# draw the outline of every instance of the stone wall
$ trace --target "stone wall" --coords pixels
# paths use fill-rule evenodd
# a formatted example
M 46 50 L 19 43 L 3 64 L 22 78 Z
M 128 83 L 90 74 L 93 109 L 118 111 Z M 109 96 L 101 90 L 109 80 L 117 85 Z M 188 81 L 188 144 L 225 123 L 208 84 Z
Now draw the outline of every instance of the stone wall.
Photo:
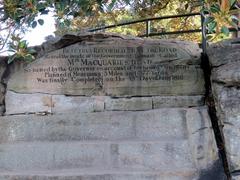
M 190 42 L 171 40 L 154 40 L 108 34 L 88 34 L 86 35 L 66 35 L 59 39 L 34 48 L 38 49 L 37 60 L 30 64 L 18 62 L 8 66 L 4 78 L 7 88 L 4 102 L 6 110 L 0 121 L 0 179 L 31 179 L 44 180 L 48 179 L 117 180 L 162 180 L 225 179 L 223 168 L 218 156 L 218 152 L 207 107 L 204 102 L 205 86 L 203 72 L 201 68 L 201 51 L 198 45 Z
M 230 40 L 215 44 L 210 47 L 208 53 L 212 68 L 212 87 L 216 105 L 217 112 L 220 122 L 222 128 L 222 132 L 225 140 L 225 145 L 227 153 L 227 157 L 229 164 L 230 171 L 234 179 L 240 179 L 240 174 L 239 176 L 240 168 L 240 88 L 240 39 L 236 39 L 234 40 Z

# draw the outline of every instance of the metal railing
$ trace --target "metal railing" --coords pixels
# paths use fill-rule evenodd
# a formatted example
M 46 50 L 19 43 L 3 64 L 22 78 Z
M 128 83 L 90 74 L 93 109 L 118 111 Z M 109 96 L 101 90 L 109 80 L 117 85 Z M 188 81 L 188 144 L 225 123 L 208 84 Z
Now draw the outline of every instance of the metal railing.
M 206 53 L 207 43 L 206 35 L 208 34 L 205 24 L 204 25 L 205 19 L 205 15 L 199 12 L 197 13 L 190 13 L 186 14 L 174 15 L 165 16 L 149 18 L 137 20 L 121 23 L 115 24 L 113 25 L 103 26 L 87 30 L 90 32 L 95 32 L 109 29 L 113 29 L 119 27 L 135 24 L 140 23 L 145 23 L 145 34 L 139 36 L 142 37 L 150 37 L 154 36 L 171 35 L 183 34 L 190 33 L 201 33 L 202 38 L 200 43 L 204 54 Z M 187 17 L 191 17 L 193 16 L 197 16 L 201 17 L 201 28 L 197 29 L 182 30 L 174 31 L 169 31 L 155 32 L 151 32 L 151 25 L 152 21 L 160 21 L 165 19 L 169 19 Z M 240 29 L 237 30 L 231 27 L 230 32 L 239 31 Z
M 109 29 L 113 29 L 119 27 L 135 24 L 141 23 L 145 23 L 145 34 L 140 35 L 140 37 L 149 37 L 167 35 L 173 35 L 191 33 L 201 33 L 202 31 L 202 42 L 201 42 L 203 50 L 205 51 L 206 45 L 205 47 L 206 41 L 206 36 L 203 30 L 204 28 L 205 30 L 204 23 L 204 16 L 200 13 L 190 13 L 188 14 L 172 15 L 157 17 L 143 19 L 137 20 L 121 23 L 115 24 L 113 25 L 103 26 L 87 30 L 90 32 L 95 32 Z M 201 28 L 197 29 L 182 30 L 174 31 L 169 31 L 155 32 L 151 32 L 151 25 L 153 21 L 159 21 L 167 19 L 179 18 L 186 17 L 194 17 L 192 16 L 197 16 L 201 17 Z
M 173 15 L 165 16 L 150 18 L 143 19 L 132 21 L 121 23 L 116 24 L 112 25 L 99 27 L 92 29 L 89 30 L 89 32 L 94 32 L 102 30 L 110 29 L 123 26 L 135 24 L 140 23 L 145 23 L 146 29 L 146 33 L 143 35 L 140 36 L 143 37 L 156 36 L 160 35 L 175 34 L 187 33 L 200 32 L 201 32 L 201 29 L 190 30 L 184 31 L 176 31 L 166 32 L 152 33 L 151 30 L 150 26 L 152 21 L 168 19 L 178 18 L 185 17 L 195 16 L 199 16 L 202 14 L 198 13 L 188 13 L 190 14 Z

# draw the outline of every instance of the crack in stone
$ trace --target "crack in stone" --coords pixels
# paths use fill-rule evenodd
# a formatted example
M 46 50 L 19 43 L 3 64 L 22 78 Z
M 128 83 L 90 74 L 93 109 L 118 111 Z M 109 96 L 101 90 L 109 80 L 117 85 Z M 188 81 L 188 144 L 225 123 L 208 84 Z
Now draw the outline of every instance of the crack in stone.
M 35 115 L 42 116 L 53 115 L 53 113 L 45 111 L 40 111 L 42 112 L 34 112 L 22 113 L 18 113 L 3 115 L 6 117 L 7 117 L 10 116 L 8 117 L 14 116 L 29 115 Z
M 230 172 L 234 175 L 235 175 L 239 176 L 240 174 L 240 169 L 238 169 Z
M 198 132 L 209 128 L 207 127 L 204 127 L 200 128 L 190 134 L 194 134 Z
M 212 125 L 218 150 L 222 163 L 227 180 L 231 180 L 232 179 L 231 177 L 229 165 L 228 161 L 227 156 L 226 150 L 224 137 L 222 132 L 222 128 L 219 124 L 220 121 L 219 120 L 217 116 L 217 110 L 216 110 L 214 98 L 212 90 L 211 75 L 212 69 L 207 55 L 206 54 L 202 54 L 202 63 L 201 67 L 202 67 L 204 73 L 205 83 L 206 92 L 205 97 L 206 97 L 205 101 L 208 107 L 208 110 Z
M 224 126 L 225 125 L 234 126 L 234 124 L 229 122 L 223 121 Z
M 224 64 L 214 65 L 216 66 L 211 66 L 212 69 L 218 68 L 227 64 L 228 63 L 222 63 Z
M 220 80 L 213 79 L 212 82 L 217 84 L 222 85 L 225 87 L 229 87 L 228 88 L 234 87 L 239 88 L 240 86 L 237 82 L 235 84 L 234 82 L 228 83 L 225 82 Z

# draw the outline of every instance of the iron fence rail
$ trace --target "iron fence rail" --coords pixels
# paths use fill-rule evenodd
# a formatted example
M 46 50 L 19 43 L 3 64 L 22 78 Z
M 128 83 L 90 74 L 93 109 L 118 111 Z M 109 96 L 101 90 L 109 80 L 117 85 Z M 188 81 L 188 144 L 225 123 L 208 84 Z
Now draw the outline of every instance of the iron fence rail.
M 145 37 L 151 36 L 158 35 L 160 34 L 152 33 L 151 32 L 151 27 L 150 29 L 151 23 L 152 21 L 168 19 L 179 18 L 184 17 L 199 16 L 202 14 L 198 13 L 190 13 L 188 14 L 172 15 L 157 17 L 143 19 L 137 20 L 121 23 L 116 24 L 112 25 L 105 26 L 94 28 L 87 31 L 92 32 L 94 32 L 102 30 L 110 29 L 123 26 L 135 24 L 140 23 L 145 23 L 146 29 L 146 33 L 143 35 L 140 36 Z M 177 33 L 175 34 L 179 34 L 180 31 L 172 31 L 174 32 L 162 32 L 161 35 L 168 34 L 168 33 L 173 34 L 175 32 Z M 189 32 L 186 30 L 182 32 L 185 33 L 190 33 L 194 30 L 190 30 L 190 32 Z M 199 32 L 199 29 L 195 30 L 198 32 Z
M 205 55 L 206 51 L 207 45 L 207 40 L 206 35 L 209 34 L 205 25 L 205 14 L 198 12 L 196 13 L 190 13 L 186 14 L 172 15 L 157 17 L 148 18 L 144 19 L 136 20 L 120 23 L 115 24 L 106 26 L 103 26 L 87 30 L 90 32 L 95 32 L 104 30 L 109 29 L 113 29 L 119 27 L 140 23 L 145 23 L 145 29 L 146 27 L 145 34 L 139 36 L 142 37 L 151 37 L 156 36 L 180 34 L 193 33 L 201 33 L 202 37 L 201 42 L 201 46 Z M 201 20 L 201 28 L 199 29 L 180 30 L 174 31 L 169 31 L 155 32 L 151 32 L 151 22 L 154 21 L 160 21 L 165 19 L 169 19 L 187 17 L 191 17 L 194 16 L 199 16 Z M 230 32 L 239 31 L 240 31 L 240 28 L 237 30 L 233 28 L 230 28 Z
M 145 29 L 146 27 L 145 34 L 139 36 L 142 37 L 151 37 L 156 36 L 180 34 L 193 33 L 198 33 L 202 32 L 202 40 L 201 44 L 202 44 L 203 51 L 205 54 L 206 48 L 206 37 L 205 32 L 207 32 L 202 30 L 207 28 L 204 27 L 204 15 L 198 12 L 196 13 L 181 14 L 175 15 L 171 15 L 156 17 L 149 18 L 131 21 L 127 22 L 119 23 L 113 25 L 103 26 L 87 30 L 90 32 L 95 32 L 108 29 L 111 29 L 124 26 L 129 25 L 140 23 L 145 23 Z M 201 17 L 201 29 L 191 29 L 187 30 L 169 31 L 155 32 L 151 32 L 151 22 L 154 21 L 160 21 L 165 19 L 169 19 L 187 17 L 194 17 L 192 16 L 197 16 Z

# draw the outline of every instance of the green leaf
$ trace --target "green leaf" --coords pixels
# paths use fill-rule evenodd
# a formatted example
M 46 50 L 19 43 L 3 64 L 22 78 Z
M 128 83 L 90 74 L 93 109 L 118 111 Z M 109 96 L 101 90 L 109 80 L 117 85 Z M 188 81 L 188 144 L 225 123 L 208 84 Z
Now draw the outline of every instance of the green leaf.
M 37 26 L 37 22 L 35 21 L 33 21 L 31 26 L 33 27 L 31 28 L 35 28 Z
M 60 10 L 63 11 L 64 11 L 66 4 L 66 2 L 64 1 L 60 1 Z
M 15 50 L 16 50 L 17 47 L 12 43 L 9 43 L 9 48 Z
M 129 5 L 130 4 L 130 0 L 124 0 L 125 3 Z
M 16 56 L 16 55 L 11 56 L 9 57 L 7 63 L 9 64 L 11 63 L 15 60 Z
M 229 36 L 230 31 L 229 30 L 226 26 L 223 26 L 221 29 L 221 31 L 224 35 Z
M 217 4 L 215 4 L 210 7 L 210 11 L 213 13 L 217 13 L 220 12 L 220 6 Z
M 56 11 L 60 10 L 60 5 L 58 1 L 57 3 L 56 1 L 55 6 Z
M 38 5 L 36 6 L 39 11 L 41 11 L 45 10 L 46 6 L 45 8 L 45 4 L 41 3 L 38 3 L 40 4 L 36 4 Z
M 26 40 L 22 40 L 24 41 L 20 41 L 19 44 L 19 48 L 23 49 L 27 47 L 27 43 Z
M 212 35 L 207 35 L 207 40 L 211 40 L 214 36 Z
M 232 14 L 231 19 L 237 22 L 239 22 L 240 20 L 237 16 L 233 15 Z
M 116 0 L 111 0 L 113 1 L 109 4 L 108 9 L 108 11 L 111 11 L 114 6 L 116 2 Z
M 71 25 L 71 21 L 67 19 L 64 20 L 65 25 L 69 27 Z
M 205 25 L 207 25 L 215 20 L 214 19 L 214 18 L 209 16 L 205 19 L 205 23 L 204 21 Z
M 236 2 L 236 0 L 229 0 L 231 8 Z
M 237 30 L 238 30 L 238 22 L 232 22 L 234 21 L 230 22 L 230 23 L 233 27 L 234 28 Z
M 9 53 L 10 52 L 16 53 L 16 50 L 12 49 L 8 49 Z
M 42 19 L 38 19 L 38 23 L 41 25 L 45 24 L 44 23 L 44 20 Z
M 65 27 L 65 23 L 64 22 L 60 22 L 58 25 L 60 29 L 64 29 Z
M 28 62 L 32 62 L 35 58 L 33 55 L 29 54 L 28 53 L 25 57 L 24 55 L 24 60 Z
M 150 0 L 150 3 L 152 6 L 155 0 Z
M 210 10 L 204 6 L 203 8 L 202 6 L 201 13 L 204 14 L 209 14 L 210 12 Z
M 214 21 L 210 23 L 209 23 L 207 27 L 208 28 L 208 32 L 211 33 L 213 33 L 217 25 L 218 24 Z
M 30 16 L 28 17 L 27 17 L 26 21 L 29 27 L 30 25 L 31 27 L 33 20 L 34 22 L 34 16 Z

